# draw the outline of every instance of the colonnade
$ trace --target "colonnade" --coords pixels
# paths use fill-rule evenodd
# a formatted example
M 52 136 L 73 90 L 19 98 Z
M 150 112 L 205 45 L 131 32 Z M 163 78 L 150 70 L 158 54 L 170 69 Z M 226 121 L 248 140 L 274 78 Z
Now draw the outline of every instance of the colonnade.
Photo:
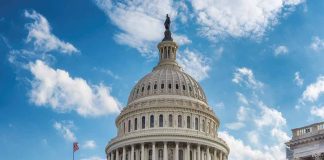
M 111 151 L 107 154 L 107 160 L 227 160 L 227 155 L 219 149 L 212 147 L 204 145 L 197 144 L 184 142 L 152 142 L 148 143 L 141 143 L 128 145 L 115 149 Z

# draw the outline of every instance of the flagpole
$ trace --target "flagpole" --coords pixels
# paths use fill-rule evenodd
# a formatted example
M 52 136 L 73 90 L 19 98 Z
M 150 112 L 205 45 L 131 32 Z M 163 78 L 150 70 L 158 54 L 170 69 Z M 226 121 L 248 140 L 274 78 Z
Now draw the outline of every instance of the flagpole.
M 73 160 L 74 160 L 74 149 L 73 151 Z

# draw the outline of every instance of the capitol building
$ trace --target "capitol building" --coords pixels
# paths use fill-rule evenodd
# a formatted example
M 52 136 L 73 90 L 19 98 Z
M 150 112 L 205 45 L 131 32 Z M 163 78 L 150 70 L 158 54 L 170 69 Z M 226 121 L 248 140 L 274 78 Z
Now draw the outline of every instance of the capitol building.
M 212 109 L 208 104 L 207 99 L 202 88 L 196 80 L 186 73 L 183 70 L 177 63 L 176 56 L 178 47 L 177 43 L 173 41 L 170 30 L 170 20 L 168 15 L 165 24 L 164 39 L 158 44 L 159 58 L 158 64 L 134 86 L 130 93 L 127 104 L 116 119 L 115 123 L 118 131 L 117 136 L 110 140 L 105 150 L 107 156 L 107 160 L 227 160 L 229 152 L 229 148 L 224 140 L 218 137 L 217 132 L 220 124 L 219 120 Z

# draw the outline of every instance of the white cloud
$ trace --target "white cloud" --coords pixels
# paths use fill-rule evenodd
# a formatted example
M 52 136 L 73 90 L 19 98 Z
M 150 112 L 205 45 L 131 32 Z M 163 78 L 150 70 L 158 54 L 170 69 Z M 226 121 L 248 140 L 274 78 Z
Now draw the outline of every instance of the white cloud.
M 81 160 L 107 160 L 104 158 L 102 158 L 98 156 L 94 156 L 86 158 L 81 158 Z
M 117 99 L 110 95 L 111 89 L 103 84 L 95 85 L 89 85 L 84 79 L 77 77 L 70 77 L 69 73 L 63 70 L 57 69 L 56 70 L 50 67 L 41 60 L 38 60 L 34 63 L 30 63 L 30 70 L 34 77 L 34 78 L 31 82 L 32 86 L 32 90 L 30 92 L 30 101 L 39 106 L 50 106 L 54 110 L 61 112 L 75 111 L 79 114 L 83 116 L 98 116 L 107 114 L 112 113 L 118 113 L 120 109 L 120 104 Z
M 304 81 L 302 77 L 301 77 L 299 72 L 295 72 L 295 76 L 294 81 L 297 86 L 302 86 Z
M 306 90 L 303 92 L 302 99 L 303 101 L 307 101 L 314 102 L 318 99 L 320 95 L 324 93 L 324 76 L 320 76 L 318 77 L 316 82 L 311 84 L 307 86 Z
M 127 45 L 131 47 L 136 48 L 142 55 L 147 56 L 152 56 L 154 50 L 157 42 L 163 39 L 164 28 L 163 24 L 167 13 L 171 16 L 171 19 L 175 18 L 177 14 L 177 9 L 185 11 L 184 5 L 175 4 L 172 0 L 145 0 L 123 1 L 100 0 L 96 0 L 97 6 L 107 15 L 114 25 L 116 25 L 121 31 L 115 35 L 115 39 L 118 43 Z M 191 42 L 186 36 L 182 35 L 174 35 L 174 39 L 179 40 L 179 44 L 185 44 Z
M 178 61 L 180 65 L 187 73 L 197 80 L 200 81 L 209 77 L 208 72 L 209 72 L 211 68 L 210 69 L 209 59 L 198 53 L 193 52 L 188 49 L 185 49 L 184 52 L 178 54 Z
M 56 37 L 52 32 L 51 34 L 51 27 L 46 18 L 40 14 L 33 10 L 29 12 L 29 11 L 26 10 L 24 14 L 26 18 L 29 18 L 35 21 L 32 23 L 27 24 L 26 27 L 27 28 L 29 32 L 26 41 L 29 42 L 33 42 L 35 48 L 41 51 L 46 52 L 52 51 L 56 50 L 67 54 L 71 54 L 77 52 L 79 52 L 73 45 L 67 42 L 65 42 Z
M 192 42 L 190 41 L 192 40 L 188 39 L 189 38 L 183 35 L 174 35 L 173 38 L 175 42 L 177 42 L 178 45 L 182 45 L 189 44 Z
M 112 71 L 108 69 L 106 69 L 94 67 L 93 70 L 98 71 L 107 75 L 115 79 L 120 79 L 120 76 L 116 74 Z
M 273 128 L 271 131 L 271 135 L 279 142 L 288 142 L 290 139 L 290 137 L 288 136 L 286 132 L 282 131 L 282 130 L 277 128 Z
M 260 148 L 254 148 L 246 144 L 241 140 L 234 137 L 227 132 L 219 132 L 219 136 L 226 141 L 226 142 L 229 146 L 231 150 L 231 152 L 229 155 L 229 160 L 261 160 L 259 159 L 266 160 L 284 160 L 285 158 L 285 152 L 283 143 L 278 145 L 268 146 L 264 146 Z
M 319 38 L 320 37 L 316 36 L 312 38 L 312 41 L 310 45 L 310 48 L 314 50 L 315 51 L 319 51 L 324 49 L 324 40 Z
M 238 122 L 229 123 L 225 124 L 226 128 L 233 130 L 238 130 L 244 127 L 246 125 L 242 122 L 238 121 Z
M 226 0 L 191 0 L 192 5 L 197 19 L 197 23 L 201 26 L 200 30 L 202 35 L 211 38 L 218 38 L 218 36 L 246 37 L 259 37 L 263 36 L 266 30 L 272 27 L 277 24 L 279 20 L 283 13 L 292 12 L 287 8 L 291 8 L 301 3 L 305 0 L 234 0 L 230 1 Z
M 83 147 L 83 148 L 90 149 L 94 149 L 96 146 L 96 144 L 94 140 L 88 140 L 84 142 Z
M 242 106 L 241 106 L 238 111 L 236 115 L 237 122 L 230 123 L 226 124 L 226 127 L 229 129 L 233 130 L 237 130 L 242 128 L 246 126 L 245 125 L 244 121 L 246 121 L 248 117 L 250 112 L 249 108 Z
M 237 122 L 232 123 L 230 127 L 238 127 L 241 136 L 246 133 L 246 143 L 242 139 L 238 139 L 226 132 L 219 132 L 220 137 L 224 139 L 227 143 L 231 149 L 231 153 L 229 156 L 229 160 L 261 160 L 259 159 L 268 160 L 285 160 L 285 143 L 289 138 L 288 134 L 283 130 L 286 126 L 286 120 L 282 113 L 274 108 L 267 106 L 259 97 L 255 92 L 250 93 L 252 94 L 251 99 L 249 99 L 243 94 L 239 92 L 235 92 L 238 97 L 238 101 L 241 105 L 237 112 L 236 116 Z M 257 88 L 261 88 L 263 83 L 255 79 L 252 70 L 245 68 L 238 68 L 234 74 L 233 82 L 239 84 L 243 84 L 253 91 Z M 240 126 L 244 126 L 244 129 Z M 228 124 L 226 127 L 228 128 Z
M 323 119 L 324 119 L 324 106 L 319 107 L 313 106 L 311 109 L 310 113 L 315 116 L 317 116 Z
M 234 71 L 234 76 L 232 80 L 234 83 L 239 84 L 241 85 L 242 83 L 246 86 L 253 89 L 257 89 L 262 88 L 263 84 L 262 82 L 256 80 L 255 78 L 252 70 L 248 68 L 244 67 L 240 68 L 237 68 L 235 72 Z
M 260 116 L 255 119 L 255 122 L 258 127 L 261 127 L 272 126 L 276 128 L 279 128 L 286 125 L 286 120 L 283 116 L 282 113 L 277 110 L 273 108 L 271 108 L 263 104 L 263 102 L 259 102 L 259 106 L 261 110 L 260 114 L 261 114 Z
M 256 131 L 252 131 L 248 132 L 248 138 L 251 143 L 257 145 L 259 144 L 259 133 Z
M 77 138 L 76 137 L 72 130 L 73 128 L 74 130 L 75 126 L 73 122 L 74 121 L 63 121 L 61 122 L 54 122 L 53 126 L 67 141 L 71 141 L 72 142 L 76 141 Z
M 249 103 L 247 99 L 242 93 L 238 92 L 236 92 L 236 94 L 238 97 L 238 101 L 243 104 L 246 105 L 250 104 Z
M 288 54 L 288 50 L 289 51 L 287 47 L 288 46 L 281 45 L 279 46 L 277 46 L 274 51 L 274 55 L 276 56 Z

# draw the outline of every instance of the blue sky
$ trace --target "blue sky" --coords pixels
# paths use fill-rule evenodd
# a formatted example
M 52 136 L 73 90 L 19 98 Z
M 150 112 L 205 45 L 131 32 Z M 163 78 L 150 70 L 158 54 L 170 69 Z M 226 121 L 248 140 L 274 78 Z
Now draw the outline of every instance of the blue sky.
M 324 26 L 323 15 L 324 1 L 290 0 L 259 0 L 169 1 L 157 1 L 139 0 L 131 1 L 87 0 L 83 1 L 69 0 L 19 2 L 15 0 L 0 1 L 0 159 L 24 159 L 28 160 L 43 159 L 72 159 L 72 141 L 79 141 L 80 149 L 76 155 L 76 159 L 91 160 L 105 159 L 104 148 L 108 141 L 116 135 L 114 121 L 120 109 L 127 104 L 128 94 L 137 81 L 151 70 L 158 61 L 156 45 L 163 37 L 163 23 L 166 12 L 171 15 L 173 37 L 180 46 L 178 53 L 178 61 L 186 71 L 199 81 L 206 93 L 209 103 L 221 121 L 219 136 L 226 140 L 231 148 L 230 160 L 285 159 L 284 144 L 291 137 L 290 129 L 324 120 L 324 62 Z

